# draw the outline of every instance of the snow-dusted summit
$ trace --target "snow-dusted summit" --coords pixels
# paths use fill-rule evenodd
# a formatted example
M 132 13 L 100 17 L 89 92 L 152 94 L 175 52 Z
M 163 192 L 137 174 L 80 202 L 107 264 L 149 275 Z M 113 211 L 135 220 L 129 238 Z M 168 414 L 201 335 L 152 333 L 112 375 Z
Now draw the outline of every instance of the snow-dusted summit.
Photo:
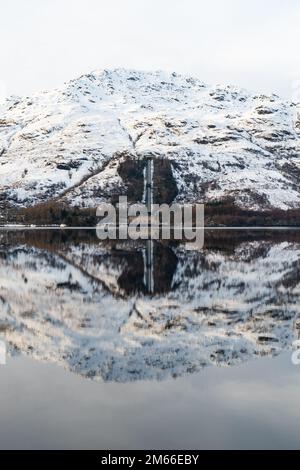
M 114 194 L 126 194 L 126 185 L 118 172 L 118 163 L 127 158 L 142 158 L 148 153 L 169 159 L 178 190 L 177 200 L 192 202 L 219 200 L 229 196 L 240 206 L 255 209 L 282 208 L 300 208 L 300 123 L 296 103 L 284 101 L 275 95 L 268 96 L 251 93 L 232 86 L 208 86 L 196 79 L 174 73 L 148 72 L 117 69 L 97 71 L 80 77 L 67 83 L 60 89 L 38 93 L 24 98 L 10 97 L 0 109 L 0 207 L 14 206 L 19 207 L 54 199 L 64 200 L 74 205 L 94 207 L 98 202 L 109 199 Z

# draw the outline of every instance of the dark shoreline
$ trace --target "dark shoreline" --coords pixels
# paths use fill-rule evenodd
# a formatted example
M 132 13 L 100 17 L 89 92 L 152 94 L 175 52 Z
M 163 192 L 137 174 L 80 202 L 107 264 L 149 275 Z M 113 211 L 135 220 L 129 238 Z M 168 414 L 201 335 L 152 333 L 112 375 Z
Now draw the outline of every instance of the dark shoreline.
M 295 228 L 300 226 L 300 208 L 287 210 L 277 209 L 259 210 L 242 209 L 235 204 L 230 198 L 218 201 L 212 201 L 204 203 L 200 200 L 199 204 L 204 204 L 204 222 L 205 227 L 277 227 Z M 60 226 L 61 224 L 71 227 L 94 227 L 99 223 L 99 219 L 96 215 L 96 208 L 81 208 L 69 205 L 63 202 L 57 201 L 41 202 L 31 207 L 15 209 L 17 208 L 7 208 L 3 213 L 6 215 L 0 220 L 0 224 L 21 224 L 30 226 L 32 224 L 42 226 Z

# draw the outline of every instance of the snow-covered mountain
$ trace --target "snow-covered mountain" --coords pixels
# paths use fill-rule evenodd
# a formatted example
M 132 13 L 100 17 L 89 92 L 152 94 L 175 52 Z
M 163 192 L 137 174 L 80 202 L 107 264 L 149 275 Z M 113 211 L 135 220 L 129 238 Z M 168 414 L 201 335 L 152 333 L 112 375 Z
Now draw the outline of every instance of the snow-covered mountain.
M 141 158 L 148 154 L 169 159 L 178 190 L 177 200 L 190 202 L 213 201 L 231 196 L 240 207 L 256 209 L 281 208 L 300 208 L 300 120 L 297 113 L 297 104 L 281 100 L 278 96 L 254 94 L 232 86 L 208 86 L 196 79 L 173 73 L 147 72 L 118 69 L 97 71 L 80 77 L 67 83 L 60 89 L 38 93 L 30 97 L 10 97 L 0 111 L 0 206 L 31 206 L 36 203 L 57 198 L 74 205 L 95 207 L 98 202 L 109 199 L 113 194 L 126 194 L 126 183 L 119 174 L 118 167 L 123 160 Z
M 19 242 L 10 235 L 3 234 L 0 240 L 0 337 L 6 340 L 9 354 L 24 354 L 39 360 L 54 362 L 82 376 L 109 381 L 126 381 L 146 379 L 160 379 L 198 371 L 207 366 L 221 366 L 234 365 L 253 358 L 267 355 L 273 356 L 292 347 L 295 341 L 299 344 L 300 283 L 299 279 L 300 253 L 299 241 L 247 241 L 224 253 L 211 247 L 199 252 L 186 252 L 181 246 L 171 247 L 177 260 L 174 264 L 169 289 L 163 293 L 157 292 L 151 295 L 126 291 L 121 280 L 130 276 L 129 256 L 132 256 L 133 273 L 137 278 L 140 247 L 127 251 L 125 242 L 111 250 L 107 245 L 77 241 L 69 243 L 47 244 L 42 235 L 38 244 L 33 236 L 32 245 L 19 237 Z M 164 257 L 160 256 L 158 270 Z M 164 279 L 168 272 L 164 268 Z

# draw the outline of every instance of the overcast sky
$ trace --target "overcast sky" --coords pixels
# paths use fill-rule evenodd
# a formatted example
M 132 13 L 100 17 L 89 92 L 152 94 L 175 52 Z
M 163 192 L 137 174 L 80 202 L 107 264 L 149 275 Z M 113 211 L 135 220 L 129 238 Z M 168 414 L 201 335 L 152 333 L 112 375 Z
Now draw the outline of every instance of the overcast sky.
M 0 0 L 0 80 L 6 84 L 8 93 L 29 94 L 33 91 L 59 86 L 64 81 L 98 68 L 125 67 L 147 70 L 162 69 L 180 72 L 197 76 L 207 83 L 233 83 L 253 90 L 269 92 L 273 91 L 289 98 L 293 92 L 293 83 L 300 79 L 299 29 L 300 11 L 300 0 L 104 0 Z

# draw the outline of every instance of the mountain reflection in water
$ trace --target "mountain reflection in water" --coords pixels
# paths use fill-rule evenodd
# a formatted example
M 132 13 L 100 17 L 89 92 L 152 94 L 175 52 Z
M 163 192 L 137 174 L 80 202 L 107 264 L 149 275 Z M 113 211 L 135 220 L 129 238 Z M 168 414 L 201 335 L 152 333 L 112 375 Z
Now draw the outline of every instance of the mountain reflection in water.
M 164 242 L 100 242 L 93 231 L 38 231 L 0 232 L 0 337 L 6 340 L 9 354 L 25 354 L 43 361 L 55 362 L 85 377 L 121 382 L 145 379 L 154 380 L 195 372 L 208 365 L 233 365 L 257 356 L 275 355 L 292 347 L 293 342 L 298 339 L 300 302 L 300 231 L 258 231 L 254 232 L 206 231 L 205 247 L 200 251 L 186 251 L 184 245 Z

